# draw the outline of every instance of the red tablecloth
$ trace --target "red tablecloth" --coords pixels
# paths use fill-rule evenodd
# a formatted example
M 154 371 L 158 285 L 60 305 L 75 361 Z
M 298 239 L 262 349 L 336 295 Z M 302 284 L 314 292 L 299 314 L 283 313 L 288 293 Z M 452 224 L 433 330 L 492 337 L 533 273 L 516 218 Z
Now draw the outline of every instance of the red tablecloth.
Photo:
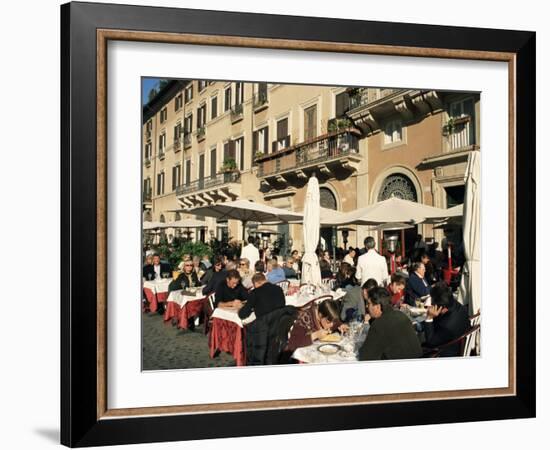
M 156 312 L 158 308 L 158 303 L 166 302 L 168 296 L 168 292 L 164 292 L 156 293 L 152 291 L 152 290 L 148 288 L 144 288 L 143 290 L 147 299 L 149 303 L 149 310 L 152 312 Z
M 178 316 L 178 324 L 180 328 L 187 329 L 190 320 L 195 317 L 201 317 L 203 310 L 203 298 L 198 300 L 190 301 L 184 304 L 180 310 Z
M 167 302 L 167 304 L 165 312 L 163 318 L 165 322 L 169 321 L 174 318 L 178 318 L 181 310 L 181 307 L 175 302 L 169 301 L 171 302 Z
M 230 353 L 236 361 L 237 366 L 242 366 L 246 365 L 245 339 L 244 338 L 245 330 L 236 324 L 227 320 L 216 318 L 212 318 L 212 327 L 209 336 L 210 357 L 213 358 L 218 350 Z

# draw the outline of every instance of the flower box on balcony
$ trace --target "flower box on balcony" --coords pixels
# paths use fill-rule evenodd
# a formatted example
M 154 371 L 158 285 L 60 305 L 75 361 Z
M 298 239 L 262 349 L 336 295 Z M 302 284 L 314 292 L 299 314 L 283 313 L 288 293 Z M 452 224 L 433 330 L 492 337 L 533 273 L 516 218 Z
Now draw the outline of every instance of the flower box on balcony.
M 442 133 L 444 136 L 448 136 L 452 134 L 459 128 L 463 126 L 471 121 L 471 117 L 469 115 L 465 115 L 465 116 L 454 118 L 452 116 L 442 128 Z

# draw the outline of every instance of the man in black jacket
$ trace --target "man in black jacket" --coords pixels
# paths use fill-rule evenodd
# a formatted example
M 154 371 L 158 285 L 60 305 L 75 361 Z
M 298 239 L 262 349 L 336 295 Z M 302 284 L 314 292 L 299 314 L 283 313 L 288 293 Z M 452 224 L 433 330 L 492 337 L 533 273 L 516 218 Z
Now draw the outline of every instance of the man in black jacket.
M 370 316 L 375 319 L 369 329 L 366 340 L 359 351 L 359 360 L 406 359 L 419 358 L 423 355 L 420 343 L 409 318 L 403 313 L 392 308 L 390 293 L 384 287 L 377 287 L 368 290 L 368 311 Z
M 268 282 L 264 274 L 258 273 L 252 277 L 252 282 L 254 286 L 254 290 L 248 294 L 248 300 L 244 306 L 239 302 L 234 302 L 234 306 L 243 306 L 239 311 L 239 316 L 242 320 L 247 317 L 254 311 L 256 319 L 277 309 L 285 306 L 285 297 L 281 288 Z
M 170 265 L 166 263 L 161 263 L 159 254 L 154 254 L 152 264 L 148 264 L 143 267 L 143 272 L 142 274 L 145 279 L 149 281 L 151 280 L 163 278 L 168 278 L 172 276 L 172 270 Z
M 470 323 L 467 312 L 463 306 L 455 300 L 449 287 L 443 282 L 435 285 L 431 291 L 432 306 L 428 308 L 427 319 L 424 323 L 424 328 L 426 340 L 425 344 L 427 347 L 434 348 L 450 342 L 464 334 L 470 327 Z M 440 356 L 444 357 L 455 356 L 459 356 L 461 348 L 460 342 L 441 350 Z

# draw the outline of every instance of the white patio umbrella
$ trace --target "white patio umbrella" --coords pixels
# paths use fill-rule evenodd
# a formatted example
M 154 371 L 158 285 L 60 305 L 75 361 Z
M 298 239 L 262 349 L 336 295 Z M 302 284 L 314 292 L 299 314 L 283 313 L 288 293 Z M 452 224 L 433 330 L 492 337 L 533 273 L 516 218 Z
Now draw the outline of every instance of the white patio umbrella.
M 303 230 L 303 237 L 305 252 L 302 258 L 302 275 L 301 282 L 316 285 L 321 285 L 321 276 L 318 258 L 315 252 L 319 242 L 320 226 L 320 196 L 318 179 L 314 176 L 309 179 L 307 189 L 304 209 Z
M 166 224 L 156 221 L 144 221 L 143 224 L 143 230 L 152 230 L 156 229 L 163 228 Z
M 460 204 L 453 207 L 447 209 L 443 209 L 445 215 L 433 214 L 425 217 L 424 223 L 431 223 L 435 224 L 449 219 L 453 219 L 452 222 L 457 224 L 457 221 L 461 221 L 463 216 L 463 204 Z
M 167 228 L 195 228 L 202 227 L 206 226 L 206 222 L 194 219 L 181 219 L 183 220 L 168 222 L 166 225 Z
M 300 220 L 302 215 L 288 210 L 277 208 L 246 200 L 238 200 L 234 201 L 186 209 L 184 212 L 202 216 L 213 217 L 217 219 L 229 219 L 240 220 L 243 224 L 243 239 L 244 241 L 245 226 L 247 222 L 252 221 L 262 223 L 285 223 L 294 220 Z
M 429 215 L 444 215 L 445 210 L 420 203 L 393 197 L 348 213 L 344 213 L 342 217 L 338 222 L 340 224 L 376 225 L 385 223 L 408 222 L 420 223 Z
M 480 257 L 481 247 L 480 236 L 481 232 L 480 221 L 480 155 L 478 151 L 474 151 L 470 153 L 466 170 L 463 224 L 463 238 L 465 258 L 465 263 L 463 267 L 463 273 L 459 293 L 462 303 L 468 304 L 470 315 L 476 314 L 481 305 L 481 270 Z

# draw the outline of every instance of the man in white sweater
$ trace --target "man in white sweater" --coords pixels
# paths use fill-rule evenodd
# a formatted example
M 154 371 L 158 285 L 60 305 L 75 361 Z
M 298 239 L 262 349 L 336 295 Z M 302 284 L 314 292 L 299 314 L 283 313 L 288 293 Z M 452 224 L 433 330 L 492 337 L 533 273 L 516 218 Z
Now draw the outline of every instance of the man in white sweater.
M 250 265 L 249 266 L 250 268 L 254 268 L 256 262 L 260 259 L 259 255 L 259 251 L 254 245 L 254 239 L 251 235 L 248 238 L 248 245 L 244 246 L 241 251 L 241 256 L 240 254 L 241 259 L 245 258 L 249 260 Z
M 373 237 L 367 237 L 364 242 L 365 247 L 367 251 L 358 258 L 357 266 L 356 277 L 360 281 L 362 286 L 368 279 L 375 279 L 380 287 L 388 280 L 388 268 L 386 258 L 379 254 L 375 249 L 375 241 Z

